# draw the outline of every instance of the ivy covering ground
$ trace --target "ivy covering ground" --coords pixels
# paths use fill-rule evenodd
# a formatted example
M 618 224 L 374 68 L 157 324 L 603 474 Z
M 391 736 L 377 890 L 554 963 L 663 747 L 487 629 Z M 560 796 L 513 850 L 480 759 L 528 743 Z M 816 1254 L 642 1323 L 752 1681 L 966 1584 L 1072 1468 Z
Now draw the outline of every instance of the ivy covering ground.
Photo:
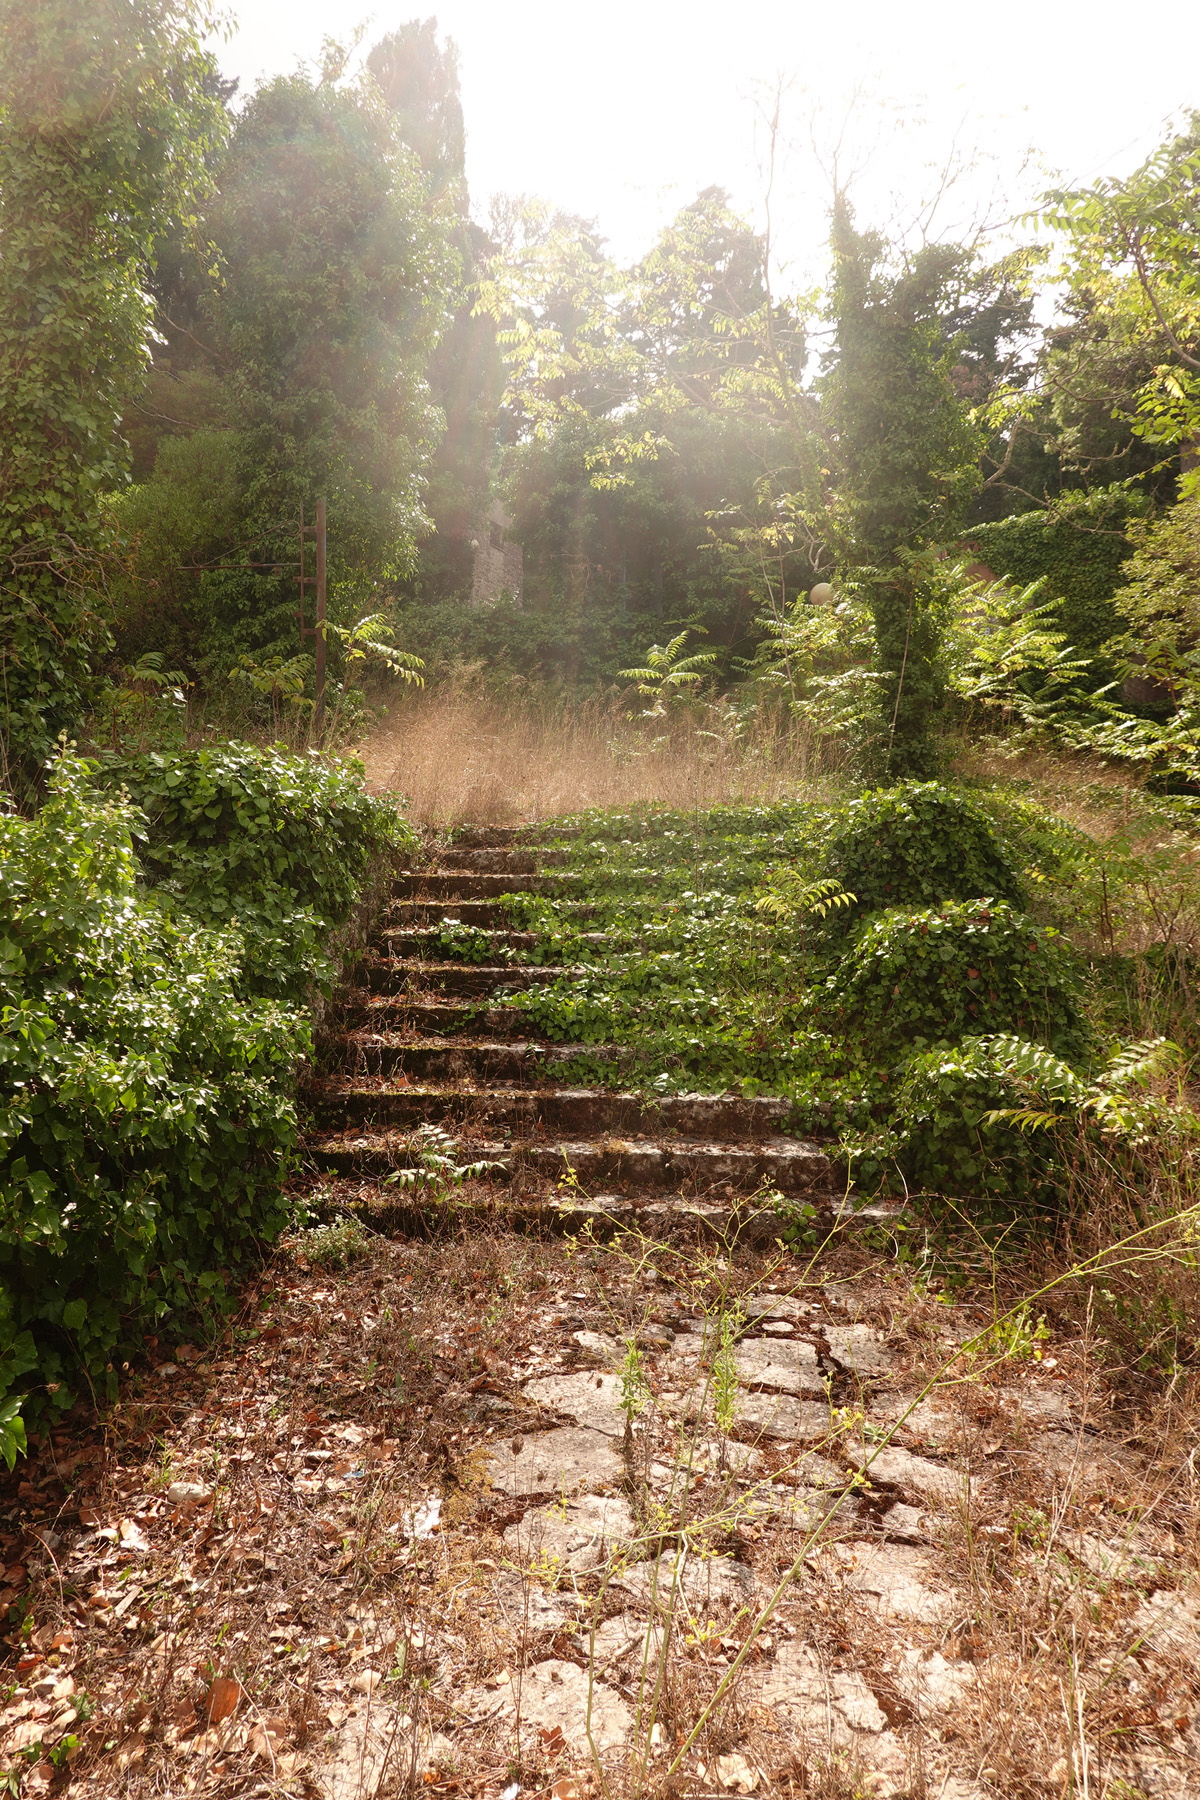
M 305 995 L 330 976 L 329 937 L 349 914 L 369 863 L 407 838 L 393 810 L 364 796 L 358 775 L 309 759 L 231 744 L 107 769 L 62 753 L 51 769 L 49 798 L 33 818 L 0 815 L 0 1404 L 0 1453 L 21 1441 L 17 1405 L 35 1422 L 62 1413 L 82 1389 L 113 1397 L 121 1356 L 163 1320 L 222 1303 L 232 1274 L 286 1223 L 282 1188 L 296 1142 L 295 1074 L 311 1043 Z
M 1155 951 L 1120 956 L 1109 942 L 1097 953 L 1093 907 L 1134 908 L 1155 858 L 1109 851 L 1026 801 L 928 784 L 910 784 L 830 808 L 810 804 L 581 815 L 555 842 L 577 879 L 567 900 L 520 894 L 506 903 L 513 922 L 537 934 L 526 961 L 565 964 L 562 975 L 511 997 L 537 1032 L 584 1047 L 572 1068 L 579 1080 L 638 1087 L 648 1093 L 741 1091 L 791 1097 L 793 1130 L 841 1137 L 861 1184 L 900 1179 L 940 1192 L 1028 1194 L 1050 1181 L 1048 1143 L 986 1115 L 1039 1101 L 1069 1115 L 1123 1037 L 1145 1034 L 1147 993 L 1178 1036 L 1190 1029 L 1155 970 Z M 474 947 L 445 941 L 447 953 L 471 956 Z

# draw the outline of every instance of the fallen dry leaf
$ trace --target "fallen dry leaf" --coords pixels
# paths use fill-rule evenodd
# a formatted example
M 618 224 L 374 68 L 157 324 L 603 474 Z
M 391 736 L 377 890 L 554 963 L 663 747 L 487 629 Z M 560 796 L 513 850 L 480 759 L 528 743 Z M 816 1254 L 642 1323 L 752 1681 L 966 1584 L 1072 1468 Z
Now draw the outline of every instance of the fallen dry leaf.
M 203 1712 L 205 1720 L 211 1724 L 218 1724 L 230 1717 L 236 1711 L 244 1696 L 244 1691 L 239 1681 L 232 1677 L 222 1676 L 214 1680 L 205 1699 Z
M 119 1522 L 118 1531 L 120 1542 L 129 1549 L 139 1552 L 146 1552 L 149 1548 L 148 1541 L 134 1520 L 130 1518 L 124 1518 Z
M 735 1752 L 719 1756 L 713 1762 L 711 1772 L 720 1785 L 728 1790 L 743 1794 L 753 1793 L 757 1787 L 761 1778 L 759 1769 L 743 1755 Z

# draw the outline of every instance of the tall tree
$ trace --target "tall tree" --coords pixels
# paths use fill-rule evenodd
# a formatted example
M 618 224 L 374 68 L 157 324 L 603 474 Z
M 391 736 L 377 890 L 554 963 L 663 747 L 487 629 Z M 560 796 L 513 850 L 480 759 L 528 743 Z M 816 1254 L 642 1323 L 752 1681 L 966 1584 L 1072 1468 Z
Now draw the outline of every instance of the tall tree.
M 406 22 L 371 48 L 366 64 L 394 118 L 399 135 L 418 158 L 430 195 L 452 204 L 458 218 L 451 237 L 460 261 L 459 277 L 449 303 L 447 322 L 429 366 L 430 394 L 444 416 L 444 430 L 428 467 L 426 508 L 433 527 L 423 540 L 415 585 L 424 599 L 460 597 L 472 589 L 472 543 L 486 514 L 497 449 L 497 423 L 503 380 L 493 323 L 473 310 L 472 286 L 491 246 L 484 232 L 469 219 L 465 161 L 465 133 L 459 86 L 457 47 L 451 38 L 439 42 L 435 17 Z
M 1050 361 L 1049 375 L 1059 392 L 1059 407 L 1068 426 L 1098 410 L 1107 416 L 1110 455 L 1116 456 L 1131 433 L 1172 465 L 1178 456 L 1184 494 L 1200 491 L 1200 112 L 1193 112 L 1184 131 L 1174 134 L 1126 179 L 1108 178 L 1085 189 L 1059 190 L 1046 197 L 1046 220 L 1065 234 L 1071 320 Z
M 729 643 L 747 627 L 757 606 L 753 582 L 734 577 L 718 551 L 732 533 L 771 508 L 763 487 L 796 485 L 796 442 L 781 395 L 781 368 L 795 397 L 805 361 L 804 335 L 794 309 L 771 302 L 764 275 L 764 243 L 717 188 L 708 188 L 678 214 L 646 256 L 627 270 L 616 267 L 589 222 L 533 206 L 525 207 L 481 287 L 482 301 L 498 322 L 508 370 L 507 413 L 516 441 L 507 458 L 508 487 L 526 551 L 529 588 L 547 604 L 560 597 L 610 603 L 629 616 L 630 630 L 658 629 L 664 615 L 702 622 Z
M 382 586 L 410 571 L 424 523 L 423 474 L 440 425 L 425 374 L 456 270 L 448 238 L 453 215 L 428 195 L 419 167 L 371 87 L 294 76 L 265 83 L 241 112 L 204 221 L 219 254 L 219 276 L 207 297 L 204 336 L 220 386 L 222 427 L 170 452 L 145 490 L 131 497 L 126 522 L 153 525 L 146 549 L 158 561 L 162 528 L 201 521 L 224 541 L 176 544 L 176 559 L 203 565 L 178 601 L 190 616 L 192 654 L 202 673 L 215 682 L 243 656 L 294 655 L 297 649 L 295 568 L 300 510 L 323 494 L 328 501 L 331 615 L 369 605 Z M 171 504 L 173 487 L 226 495 L 220 507 Z
M 409 21 L 380 40 L 367 55 L 366 64 L 396 122 L 401 140 L 415 152 L 433 192 L 438 193 L 465 183 L 465 132 L 459 85 L 457 46 L 451 38 L 439 44 L 436 17 Z
M 223 127 L 223 111 L 211 91 L 212 62 L 200 45 L 210 20 L 188 0 L 0 0 L 0 369 L 0 749 L 8 782 L 27 790 L 59 732 L 79 722 L 106 631 L 91 602 L 86 560 L 99 544 L 102 496 L 125 477 L 127 458 L 117 427 L 128 391 L 148 357 L 152 317 L 148 287 L 157 243 L 193 215 L 207 181 L 206 156 Z
M 891 777 L 929 774 L 935 754 L 928 725 L 942 694 L 939 614 L 925 575 L 931 560 L 956 536 L 967 506 L 980 486 L 983 437 L 952 382 L 958 346 L 946 330 L 948 284 L 957 260 L 942 246 L 929 246 L 890 269 L 880 235 L 856 230 L 847 201 L 838 196 L 832 227 L 834 358 L 821 386 L 830 460 L 824 519 L 839 580 L 866 598 L 875 624 L 876 755 L 880 772 Z

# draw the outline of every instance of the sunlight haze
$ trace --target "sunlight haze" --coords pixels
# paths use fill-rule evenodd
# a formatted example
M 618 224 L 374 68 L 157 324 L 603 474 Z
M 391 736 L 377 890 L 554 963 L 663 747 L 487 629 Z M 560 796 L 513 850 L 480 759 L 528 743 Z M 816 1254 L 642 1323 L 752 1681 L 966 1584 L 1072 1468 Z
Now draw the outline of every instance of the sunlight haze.
M 931 191 L 952 150 L 983 160 L 947 211 L 947 221 L 984 211 L 994 219 L 1032 203 L 1046 170 L 1080 181 L 1127 170 L 1157 142 L 1163 120 L 1197 102 L 1190 80 L 1200 49 L 1200 10 L 1179 0 L 1155 8 L 1153 32 L 1131 32 L 1106 8 L 1052 2 L 1029 14 L 931 3 L 818 8 L 766 0 L 741 8 L 619 0 L 599 10 L 534 1 L 501 7 L 483 0 L 448 0 L 435 9 L 440 29 L 459 44 L 470 192 L 478 215 L 494 191 L 535 194 L 597 221 L 618 258 L 638 255 L 668 218 L 707 184 L 724 185 L 742 210 L 761 216 L 765 138 L 760 117 L 780 79 L 790 84 L 783 112 L 788 151 L 777 181 L 776 235 L 782 257 L 804 279 L 820 267 L 827 183 L 813 157 L 811 119 L 823 159 L 844 132 L 844 164 L 862 168 L 853 189 L 863 219 L 905 218 Z M 364 47 L 408 18 L 435 10 L 400 3 L 361 13 L 320 0 L 241 0 L 234 37 L 221 47 L 222 64 L 246 86 L 317 56 L 324 36 L 347 38 L 359 21 L 367 25 Z M 992 157 L 1006 170 L 1003 202 L 996 196 Z M 1023 178 L 1015 175 L 1028 148 L 1038 154 Z

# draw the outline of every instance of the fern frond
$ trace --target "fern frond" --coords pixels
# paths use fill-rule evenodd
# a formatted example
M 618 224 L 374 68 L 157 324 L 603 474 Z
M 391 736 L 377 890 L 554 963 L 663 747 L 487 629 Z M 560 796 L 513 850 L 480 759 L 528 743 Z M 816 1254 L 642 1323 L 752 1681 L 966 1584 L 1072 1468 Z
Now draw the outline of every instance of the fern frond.
M 983 1116 L 981 1123 L 986 1126 L 994 1126 L 998 1124 L 1013 1124 L 1025 1135 L 1040 1130 L 1051 1130 L 1063 1123 L 1063 1115 L 1027 1108 L 1003 1108 L 991 1110 Z

